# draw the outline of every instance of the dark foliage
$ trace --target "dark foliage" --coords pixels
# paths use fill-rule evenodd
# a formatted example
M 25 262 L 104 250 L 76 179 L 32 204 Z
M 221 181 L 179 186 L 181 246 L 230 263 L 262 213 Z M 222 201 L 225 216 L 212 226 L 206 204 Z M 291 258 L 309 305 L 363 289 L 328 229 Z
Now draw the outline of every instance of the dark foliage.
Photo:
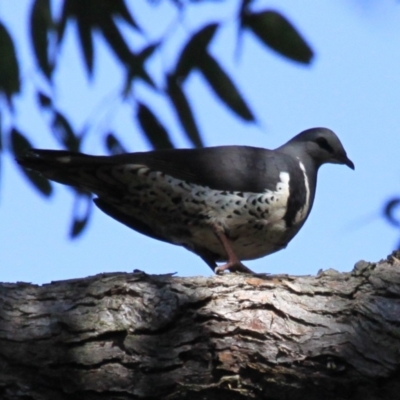
M 38 68 L 38 75 L 42 74 L 49 90 L 37 87 L 37 107 L 49 117 L 49 128 L 62 149 L 80 152 L 89 127 L 77 132 L 66 113 L 56 107 L 53 97 L 55 92 L 54 72 L 61 61 L 62 48 L 67 25 L 74 25 L 88 77 L 92 78 L 96 62 L 96 47 L 99 42 L 94 40 L 94 35 L 102 36 L 118 62 L 125 71 L 125 83 L 119 90 L 121 101 L 129 100 L 132 107 L 132 114 L 152 148 L 169 148 L 174 147 L 169 135 L 169 127 L 162 124 L 153 106 L 135 97 L 134 85 L 138 81 L 145 82 L 149 90 L 165 96 L 181 125 L 182 132 L 193 146 L 202 147 L 203 143 L 192 104 L 185 91 L 185 82 L 193 70 L 199 72 L 204 81 L 227 108 L 240 118 L 251 123 L 256 123 L 256 118 L 233 80 L 208 48 L 226 21 L 213 21 L 196 32 L 189 33 L 185 44 L 176 56 L 176 64 L 172 70 L 164 72 L 163 86 L 156 83 L 146 62 L 158 54 L 157 49 L 168 43 L 169 35 L 163 35 L 157 42 L 149 42 L 147 33 L 139 26 L 140 3 L 128 0 L 63 0 L 60 14 L 56 16 L 49 0 L 32 0 L 30 15 L 30 41 L 35 62 Z M 262 45 L 273 50 L 289 60 L 305 64 L 311 63 L 313 52 L 288 18 L 273 10 L 252 11 L 252 0 L 243 0 L 238 15 L 238 37 L 246 31 L 252 32 Z M 25 77 L 21 77 L 15 42 L 4 24 L 0 23 L 0 91 L 4 96 L 4 112 L 15 112 L 16 105 L 15 98 L 25 84 Z M 75 198 L 70 235 L 75 238 L 83 231 L 89 219 L 91 210 L 91 197 L 75 188 Z M 0 156 L 3 152 L 2 143 L 9 143 L 9 149 L 15 157 L 32 146 L 28 137 L 34 137 L 32 132 L 23 132 L 15 125 L 0 132 Z M 125 151 L 118 134 L 107 129 L 100 138 L 109 154 L 117 154 Z M 30 172 L 22 171 L 38 191 L 45 196 L 52 195 L 52 187 L 48 181 Z M 169 0 L 180 14 L 188 7 L 197 7 L 200 3 L 211 0 L 186 1 Z M 126 36 L 129 31 L 140 37 L 146 44 L 139 50 L 133 50 Z M 147 0 L 156 9 L 161 2 Z M 177 29 L 181 23 L 180 18 L 173 29 Z

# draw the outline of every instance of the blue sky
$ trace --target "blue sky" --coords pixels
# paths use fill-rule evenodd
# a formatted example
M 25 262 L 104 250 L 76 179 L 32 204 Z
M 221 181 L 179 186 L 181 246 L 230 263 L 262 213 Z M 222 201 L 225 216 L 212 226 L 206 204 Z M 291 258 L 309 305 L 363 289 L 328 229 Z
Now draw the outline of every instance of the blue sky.
M 244 123 L 226 109 L 197 74 L 192 74 L 185 88 L 196 115 L 205 143 L 210 146 L 230 144 L 249 145 L 270 148 L 278 147 L 303 129 L 318 126 L 330 127 L 337 133 L 356 166 L 355 172 L 343 166 L 329 165 L 320 169 L 316 200 L 307 223 L 284 251 L 245 264 L 257 272 L 304 274 L 314 274 L 320 269 L 334 268 L 341 271 L 350 271 L 358 260 L 378 261 L 392 251 L 400 234 L 381 218 L 383 201 L 400 193 L 400 161 L 399 157 L 400 129 L 400 7 L 395 0 L 363 1 L 277 0 L 254 2 L 254 9 L 274 8 L 290 19 L 311 45 L 317 55 L 310 67 L 295 64 L 266 49 L 250 34 L 244 34 L 239 52 L 235 40 L 235 1 L 223 6 L 212 4 L 193 7 L 187 13 L 184 27 L 172 35 L 170 44 L 161 50 L 151 67 L 159 83 L 163 71 L 173 67 L 175 51 L 184 43 L 185 32 L 193 32 L 209 17 L 227 21 L 212 43 L 211 51 L 233 78 L 258 119 L 258 125 Z M 11 154 L 5 155 L 1 172 L 0 211 L 0 281 L 24 281 L 38 283 L 81 277 L 103 272 L 143 270 L 149 273 L 177 272 L 180 276 L 211 275 L 211 270 L 198 257 L 179 247 L 168 245 L 140 235 L 95 209 L 89 228 L 82 237 L 73 241 L 67 239 L 73 198 L 71 191 L 59 185 L 50 201 L 43 200 L 15 168 Z M 101 39 L 96 49 L 94 85 L 88 82 L 77 45 L 74 27 L 70 26 L 62 51 L 62 59 L 56 72 L 57 90 L 55 94 L 56 104 L 70 119 L 78 131 L 89 122 L 94 126 L 85 145 L 86 153 L 105 154 L 98 134 L 110 129 L 118 132 L 129 151 L 139 151 L 150 149 L 132 118 L 132 104 L 118 102 L 118 91 L 123 81 L 122 71 Z M 31 56 L 26 25 L 29 0 L 12 1 L 0 0 L 2 20 L 15 38 L 23 76 L 27 81 L 17 101 L 17 116 L 4 118 L 6 127 L 12 122 L 30 137 L 37 148 L 59 148 L 47 126 L 46 116 L 37 112 L 34 97 L 34 85 L 46 88 L 45 81 L 37 74 Z M 138 21 L 149 33 L 149 39 L 156 39 L 169 25 L 175 16 L 167 1 L 157 13 L 143 0 L 135 3 Z M 142 85 L 135 87 L 138 98 L 150 101 L 162 121 L 168 126 L 176 147 L 189 146 L 166 101 Z M 132 35 L 132 48 L 140 48 L 144 43 Z

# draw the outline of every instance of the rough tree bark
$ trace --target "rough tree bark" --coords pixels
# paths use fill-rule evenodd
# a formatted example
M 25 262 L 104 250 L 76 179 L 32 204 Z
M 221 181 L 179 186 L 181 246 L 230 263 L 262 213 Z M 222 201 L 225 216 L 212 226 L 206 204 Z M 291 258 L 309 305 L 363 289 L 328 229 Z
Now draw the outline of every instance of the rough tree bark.
M 5 400 L 111 399 L 319 399 L 395 399 L 400 397 L 400 253 L 393 253 L 387 260 L 377 263 L 358 262 L 351 273 L 341 273 L 331 270 L 307 277 L 280 276 L 258 277 L 230 274 L 224 276 L 181 278 L 168 275 L 156 276 L 143 273 L 121 274 L 104 274 L 84 279 L 56 282 L 41 286 L 22 283 L 0 285 L 0 398 Z

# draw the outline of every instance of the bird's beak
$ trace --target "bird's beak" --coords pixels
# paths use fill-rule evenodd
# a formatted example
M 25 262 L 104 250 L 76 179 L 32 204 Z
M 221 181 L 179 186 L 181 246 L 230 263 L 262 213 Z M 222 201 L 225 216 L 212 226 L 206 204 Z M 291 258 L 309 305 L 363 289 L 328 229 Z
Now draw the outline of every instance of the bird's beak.
M 353 170 L 355 169 L 354 163 L 346 156 L 345 156 L 342 161 L 343 163 L 344 164 Z

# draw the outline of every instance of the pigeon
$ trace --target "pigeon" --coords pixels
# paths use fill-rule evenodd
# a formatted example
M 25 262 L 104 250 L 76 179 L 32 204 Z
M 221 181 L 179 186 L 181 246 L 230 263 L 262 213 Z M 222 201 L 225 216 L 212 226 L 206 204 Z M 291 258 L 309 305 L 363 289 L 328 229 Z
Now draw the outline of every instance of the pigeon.
M 93 193 L 97 196 L 94 201 L 98 208 L 113 218 L 140 233 L 155 239 L 181 246 L 201 257 L 215 273 L 234 272 L 253 273 L 241 261 L 260 258 L 285 248 L 303 225 L 311 210 L 315 196 L 318 168 L 325 163 L 343 164 L 354 170 L 354 164 L 348 157 L 341 142 L 334 132 L 326 128 L 313 128 L 304 131 L 274 150 L 245 146 L 223 146 L 192 149 L 170 149 L 105 156 L 95 156 L 66 151 L 32 149 L 17 160 L 22 166 L 38 172 L 48 179 Z

